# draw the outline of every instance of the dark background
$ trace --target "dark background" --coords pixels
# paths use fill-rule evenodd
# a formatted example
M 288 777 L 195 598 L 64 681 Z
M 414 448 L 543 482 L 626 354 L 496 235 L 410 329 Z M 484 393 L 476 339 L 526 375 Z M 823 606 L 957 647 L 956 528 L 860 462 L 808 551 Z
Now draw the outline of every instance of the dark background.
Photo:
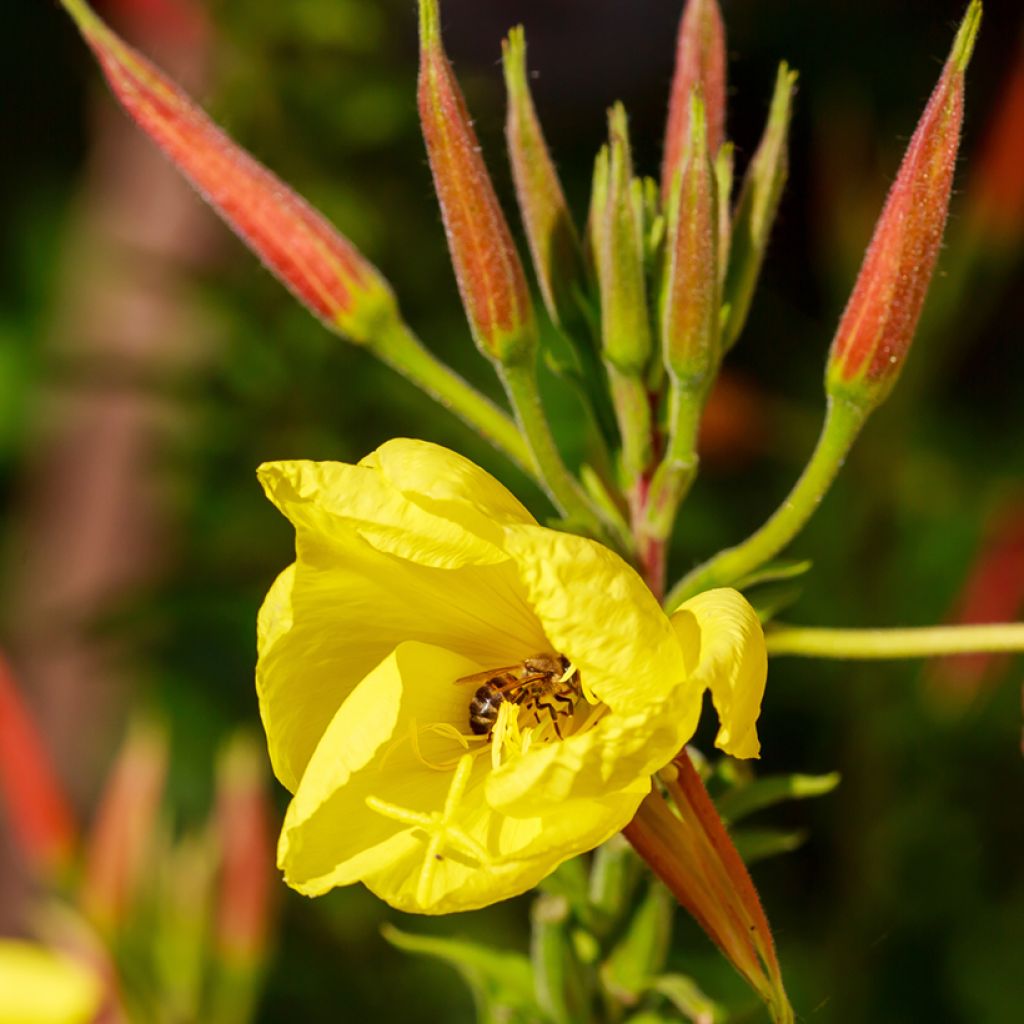
M 259 494 L 253 471 L 260 461 L 285 457 L 357 459 L 387 437 L 408 434 L 448 444 L 475 458 L 547 514 L 542 498 L 482 442 L 367 355 L 327 334 L 189 197 L 163 182 L 165 172 L 109 98 L 87 50 L 55 3 L 17 0 L 4 6 L 0 98 L 0 494 L 4 500 L 3 645 L 9 649 L 81 809 L 88 809 L 131 709 L 156 708 L 170 723 L 173 740 L 172 794 L 183 822 L 205 811 L 214 745 L 237 722 L 259 724 L 252 684 L 254 615 L 266 586 L 290 558 L 290 532 Z M 774 663 L 762 723 L 763 771 L 842 772 L 833 796 L 769 813 L 765 823 L 808 830 L 801 850 L 755 868 L 800 1019 L 827 1021 L 1011 1021 L 1024 1003 L 1020 659 L 985 667 Z M 821 375 L 828 344 L 899 157 L 938 74 L 964 5 L 956 1 L 726 2 L 730 84 L 729 131 L 742 169 L 760 134 L 778 59 L 800 70 L 788 185 L 748 328 L 733 354 L 704 473 L 682 515 L 673 574 L 754 529 L 783 496 L 811 448 L 822 412 Z M 1024 19 L 1018 2 L 989 2 L 968 80 L 966 124 L 948 243 L 904 381 L 873 420 L 835 489 L 792 551 L 816 563 L 790 621 L 866 626 L 939 622 L 957 613 L 963 585 L 994 530 L 1024 521 L 1023 224 L 972 225 L 969 205 L 975 161 L 1015 60 L 1021 60 Z M 201 38 L 123 0 L 104 9 L 125 35 L 178 71 L 227 130 L 329 215 L 393 281 L 408 319 L 435 351 L 487 391 L 498 392 L 462 321 L 415 117 L 415 5 L 409 0 L 209 0 Z M 575 211 L 581 220 L 607 105 L 621 98 L 629 109 L 638 169 L 656 175 L 680 4 L 666 0 L 446 0 L 443 27 L 492 171 L 518 231 L 502 144 L 501 34 L 525 23 L 537 104 Z M 400 918 L 359 889 L 311 901 L 281 893 L 281 927 L 261 1020 L 466 1020 L 472 1009 L 454 974 L 395 952 L 379 936 L 380 921 Z M 523 948 L 527 903 L 519 901 L 451 920 L 401 920 L 403 927 L 469 935 Z M 701 936 L 680 926 L 673 962 L 727 1000 L 741 989 Z M 549 380 L 553 419 L 572 445 L 574 409 Z M 992 616 L 1021 617 L 1012 596 Z

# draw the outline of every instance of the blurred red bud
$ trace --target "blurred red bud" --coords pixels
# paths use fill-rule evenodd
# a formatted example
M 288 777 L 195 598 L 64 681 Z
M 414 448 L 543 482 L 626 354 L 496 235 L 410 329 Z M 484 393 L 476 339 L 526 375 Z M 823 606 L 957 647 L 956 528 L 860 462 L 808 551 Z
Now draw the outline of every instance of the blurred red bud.
M 676 61 L 665 137 L 661 187 L 663 199 L 667 201 L 676 175 L 684 163 L 688 139 L 690 135 L 691 95 L 697 88 L 702 96 L 706 109 L 708 149 L 713 160 L 725 139 L 726 85 L 726 57 L 724 25 L 717 0 L 688 0 L 678 30 Z
M 52 760 L 28 708 L 19 692 L 7 661 L 0 655 L 0 789 L 5 807 L 5 814 L 12 836 L 30 868 L 42 874 L 56 875 L 69 865 L 76 838 L 73 816 L 63 789 L 58 781 Z
M 1024 497 L 1019 496 L 1000 507 L 990 523 L 981 547 L 955 605 L 950 621 L 957 624 L 980 624 L 1015 621 L 1024 607 Z M 967 703 L 1007 664 L 1008 655 L 977 654 L 948 657 L 934 661 L 928 668 L 928 681 L 931 691 L 957 703 Z
M 484 355 L 500 363 L 517 363 L 533 358 L 537 341 L 532 305 L 524 271 L 481 154 L 464 98 L 442 46 L 437 0 L 420 0 L 420 62 L 418 100 L 422 129 L 461 297 L 475 342 Z
M 994 241 L 1008 246 L 1017 243 L 1024 234 L 1024 39 L 1018 47 L 1016 60 L 1005 80 L 979 156 L 975 160 L 968 188 L 968 217 L 973 227 L 984 235 L 984 241 Z
M 888 395 L 900 373 L 915 332 L 941 244 L 948 211 L 963 114 L 964 76 L 981 19 L 981 0 L 972 0 L 941 76 L 913 136 L 883 210 L 831 348 L 826 377 L 828 392 L 864 408 L 876 407 Z
M 274 874 L 274 850 L 263 756 L 258 745 L 247 737 L 239 736 L 230 741 L 218 762 L 215 825 L 221 853 L 219 902 L 216 923 L 216 938 L 221 952 L 232 961 L 253 965 L 260 961 L 266 949 L 270 917 L 271 885 Z
M 134 725 L 123 745 L 106 784 L 88 840 L 81 897 L 84 908 L 97 925 L 105 929 L 114 929 L 130 914 L 141 883 L 148 873 L 147 866 L 153 849 L 153 837 L 163 795 L 167 766 L 166 740 L 162 730 L 151 724 Z
M 372 343 L 382 321 L 396 316 L 394 297 L 378 271 L 315 210 L 227 137 L 173 82 L 116 36 L 81 0 L 61 0 L 97 57 L 112 90 L 138 125 L 145 131 L 228 224 L 295 296 L 327 325 L 356 342 Z

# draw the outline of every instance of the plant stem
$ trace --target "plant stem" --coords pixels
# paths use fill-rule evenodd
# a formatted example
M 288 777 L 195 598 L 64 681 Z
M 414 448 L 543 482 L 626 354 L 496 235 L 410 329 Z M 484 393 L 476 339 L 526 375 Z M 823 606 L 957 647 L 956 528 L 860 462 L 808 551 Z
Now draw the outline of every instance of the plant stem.
M 606 363 L 612 399 L 621 438 L 622 464 L 626 479 L 625 491 L 632 493 L 651 460 L 651 441 L 652 435 L 650 401 L 646 385 L 640 376 L 623 373 L 609 359 Z
M 779 625 L 767 631 L 766 640 L 769 654 L 775 656 L 800 656 L 849 660 L 923 658 L 938 656 L 983 653 L 1024 652 L 1024 623 L 948 626 L 884 629 L 832 629 Z
M 516 415 L 523 436 L 539 469 L 541 483 L 559 512 L 577 526 L 587 530 L 595 536 L 604 538 L 608 533 L 607 525 L 599 518 L 579 484 L 566 467 L 554 439 L 540 399 L 535 364 L 532 361 L 496 366 Z
M 511 418 L 431 353 L 404 323 L 399 322 L 376 337 L 369 347 L 374 354 L 461 419 L 532 477 L 538 479 L 537 464 L 530 449 Z
M 868 411 L 843 399 L 830 397 L 821 435 L 809 462 L 787 498 L 763 526 L 742 543 L 720 552 L 688 574 L 674 586 L 666 601 L 666 608 L 671 611 L 688 598 L 712 587 L 729 585 L 774 557 L 800 532 L 824 497 L 843 463 L 866 418 Z

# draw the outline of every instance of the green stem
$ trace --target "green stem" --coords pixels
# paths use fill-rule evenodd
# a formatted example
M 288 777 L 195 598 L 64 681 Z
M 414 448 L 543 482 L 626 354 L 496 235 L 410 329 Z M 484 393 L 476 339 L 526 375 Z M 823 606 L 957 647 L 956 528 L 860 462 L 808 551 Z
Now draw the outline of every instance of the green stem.
M 496 366 L 516 415 L 522 434 L 532 453 L 533 460 L 539 469 L 540 479 L 546 491 L 560 513 L 575 525 L 601 538 L 608 533 L 606 526 L 597 515 L 582 489 L 564 464 L 543 409 L 538 387 L 535 362 L 530 362 Z
M 947 626 L 885 629 L 831 629 L 779 625 L 767 631 L 766 638 L 769 654 L 841 659 L 845 660 L 923 658 L 938 656 L 987 653 L 1024 653 L 1024 623 Z
M 532 477 L 538 479 L 537 464 L 529 447 L 510 417 L 429 352 L 407 326 L 400 321 L 374 338 L 369 349 L 383 361 L 460 418 Z
M 670 386 L 669 439 L 665 454 L 652 479 L 646 511 L 645 530 L 664 542 L 670 538 L 679 508 L 696 478 L 699 464 L 697 445 L 699 426 L 707 394 L 707 388 L 696 389 L 683 386 L 673 378 Z
M 830 397 L 821 435 L 809 462 L 787 498 L 763 526 L 742 543 L 720 552 L 688 574 L 674 586 L 665 602 L 670 612 L 691 596 L 714 587 L 730 585 L 777 555 L 803 528 L 832 484 L 863 424 L 869 411 L 842 399 Z
M 626 493 L 633 492 L 651 460 L 651 440 L 652 436 L 650 403 L 646 386 L 641 377 L 624 373 L 608 360 L 607 365 L 610 390 L 621 439 L 622 463 L 626 478 Z

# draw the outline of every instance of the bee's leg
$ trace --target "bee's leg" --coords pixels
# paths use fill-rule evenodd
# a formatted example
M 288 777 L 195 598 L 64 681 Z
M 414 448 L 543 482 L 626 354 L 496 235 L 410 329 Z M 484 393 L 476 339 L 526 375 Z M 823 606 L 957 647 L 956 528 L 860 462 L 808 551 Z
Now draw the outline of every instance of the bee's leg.
M 564 738 L 560 727 L 558 709 L 552 704 L 542 699 L 537 699 L 537 706 L 547 711 L 557 736 L 560 740 Z
M 572 714 L 575 708 L 575 701 L 567 694 L 563 692 L 557 692 L 552 694 L 553 699 L 560 701 L 565 705 L 568 713 Z

